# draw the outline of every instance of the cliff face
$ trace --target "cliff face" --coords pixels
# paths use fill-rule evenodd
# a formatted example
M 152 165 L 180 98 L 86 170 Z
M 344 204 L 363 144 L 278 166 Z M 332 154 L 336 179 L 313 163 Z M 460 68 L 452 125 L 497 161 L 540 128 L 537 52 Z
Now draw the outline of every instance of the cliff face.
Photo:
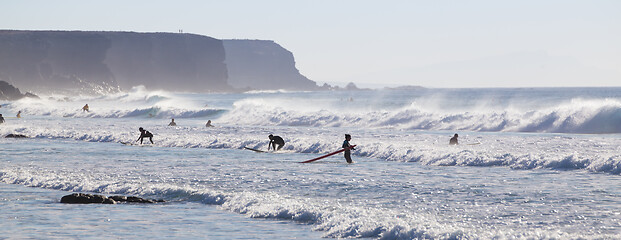
M 114 75 L 121 87 L 126 89 L 138 85 L 144 85 L 151 89 L 163 89 L 173 91 L 207 92 L 212 91 L 228 91 L 232 89 L 227 83 L 227 69 L 224 63 L 225 55 L 222 41 L 212 38 L 203 36 L 188 34 L 158 33 L 106 33 L 106 37 L 111 40 L 111 46 L 104 61 Z
M 24 97 L 31 97 L 38 98 L 37 96 L 30 93 L 28 93 L 22 94 L 18 88 L 16 88 L 8 83 L 4 81 L 0 81 L 0 100 L 16 100 L 20 99 Z
M 47 87 L 61 89 L 94 89 L 104 91 L 113 91 L 117 85 L 113 75 L 103 62 L 107 50 L 110 46 L 110 40 L 98 34 L 85 32 L 37 32 L 4 31 L 0 33 L 0 80 L 8 81 L 21 88 L 36 90 L 46 89 Z
M 0 31 L 0 80 L 8 81 L 19 87 L 36 91 L 99 93 L 113 92 L 139 85 L 143 85 L 150 89 L 164 89 L 172 91 L 190 91 L 199 92 L 232 90 L 226 82 L 227 75 L 224 63 L 224 49 L 221 41 L 213 38 L 189 34 L 152 33 L 110 32 L 23 31 Z
M 317 89 L 316 83 L 299 74 L 291 53 L 272 41 L 246 40 L 220 40 L 204 36 L 189 34 L 162 33 L 38 31 L 13 31 L 5 30 L 0 32 L 0 79 L 8 82 L 20 88 L 40 92 L 74 92 L 103 94 L 142 85 L 150 89 L 164 89 L 170 91 L 206 92 L 213 91 L 231 91 L 235 88 L 312 90 Z
M 310 80 L 299 73 L 295 66 L 293 54 L 289 51 L 272 41 L 260 40 L 223 40 L 226 56 L 226 63 L 228 68 L 229 80 L 229 84 L 237 88 L 248 88 L 265 90 L 276 89 L 299 90 L 316 90 L 318 87 L 315 82 Z

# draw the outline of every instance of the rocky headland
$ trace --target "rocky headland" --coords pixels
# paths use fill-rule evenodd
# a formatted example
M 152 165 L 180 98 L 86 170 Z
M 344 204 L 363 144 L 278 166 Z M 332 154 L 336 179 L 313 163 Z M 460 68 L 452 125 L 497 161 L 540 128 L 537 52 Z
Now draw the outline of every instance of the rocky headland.
M 230 92 L 248 90 L 282 89 L 289 90 L 320 90 L 316 83 L 300 74 L 295 65 L 293 54 L 273 41 L 261 40 L 222 40 L 196 34 L 174 33 L 101 32 L 83 31 L 34 31 L 0 30 L 0 79 L 20 88 L 35 92 L 58 92 L 103 94 L 125 90 L 135 86 L 141 85 L 154 90 L 159 89 L 171 91 L 200 92 Z

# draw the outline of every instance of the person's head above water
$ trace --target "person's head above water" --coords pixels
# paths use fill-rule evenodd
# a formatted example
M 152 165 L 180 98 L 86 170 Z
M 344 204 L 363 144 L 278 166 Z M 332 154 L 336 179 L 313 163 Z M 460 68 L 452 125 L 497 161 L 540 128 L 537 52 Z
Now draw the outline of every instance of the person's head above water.
M 267 137 L 270 139 L 274 138 L 273 137 L 273 135 L 271 134 Z
M 454 134 L 454 137 L 458 137 L 458 134 Z

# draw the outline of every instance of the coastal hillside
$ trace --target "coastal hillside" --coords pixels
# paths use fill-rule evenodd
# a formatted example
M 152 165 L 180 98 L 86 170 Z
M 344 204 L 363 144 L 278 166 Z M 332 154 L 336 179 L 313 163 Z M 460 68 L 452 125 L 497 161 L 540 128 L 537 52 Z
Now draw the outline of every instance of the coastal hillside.
M 273 89 L 304 90 L 312 90 L 317 88 L 316 83 L 301 75 L 295 65 L 295 61 L 292 53 L 273 41 L 261 40 L 223 40 L 226 56 L 226 62 L 229 72 L 229 76 L 228 83 L 232 86 L 238 88 L 246 88 L 266 90 Z
M 313 90 L 317 88 L 316 83 L 298 73 L 292 54 L 272 41 L 221 40 L 205 36 L 192 34 L 170 33 L 100 32 L 66 31 L 24 31 L 2 30 L 0 34 L 0 79 L 20 88 L 35 92 L 46 92 L 102 94 L 126 90 L 134 86 L 142 85 L 150 89 L 161 89 L 171 91 L 198 92 L 227 92 L 251 89 L 276 89 Z
M 8 83 L 4 81 L 0 81 L 0 100 L 16 100 L 20 99 L 24 97 L 30 97 L 39 98 L 35 95 L 30 93 L 26 93 L 22 94 L 21 91 Z

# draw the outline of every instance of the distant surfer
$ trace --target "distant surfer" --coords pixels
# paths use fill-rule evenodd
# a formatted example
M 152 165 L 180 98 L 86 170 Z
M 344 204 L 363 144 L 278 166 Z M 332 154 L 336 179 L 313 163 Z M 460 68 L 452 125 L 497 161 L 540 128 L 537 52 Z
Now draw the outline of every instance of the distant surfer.
M 140 144 L 144 143 L 143 142 L 143 138 L 148 137 L 151 143 L 154 144 L 152 139 L 153 135 L 153 134 L 146 130 L 141 127 L 139 129 L 140 133 L 141 132 L 140 136 L 136 141 L 140 140 Z
M 449 144 L 450 145 L 458 145 L 458 134 L 454 134 L 454 136 L 450 139 Z
M 352 159 L 351 158 L 351 150 L 356 150 L 350 145 L 349 141 L 351 140 L 351 135 L 349 134 L 345 134 L 345 140 L 343 143 L 342 147 L 347 150 L 344 151 L 344 156 L 348 164 L 349 163 L 353 163 Z
M 82 107 L 83 112 L 89 112 L 89 107 L 87 103 L 83 108 Z
M 21 118 L 21 111 L 18 111 L 17 115 L 16 116 L 17 118 Z
M 275 136 L 271 134 L 269 136 L 270 142 L 268 146 L 268 152 L 272 146 L 275 152 L 281 149 L 285 144 L 284 140 L 279 136 Z M 278 145 L 278 147 L 275 146 Z
M 176 122 L 175 124 L 174 118 L 172 118 L 170 124 L 169 122 L 168 126 L 177 126 Z
M 211 120 L 208 120 L 205 126 L 208 127 L 215 127 L 211 124 Z
M 5 121 L 5 119 L 4 119 L 2 114 L 0 114 L 0 124 L 4 123 Z

